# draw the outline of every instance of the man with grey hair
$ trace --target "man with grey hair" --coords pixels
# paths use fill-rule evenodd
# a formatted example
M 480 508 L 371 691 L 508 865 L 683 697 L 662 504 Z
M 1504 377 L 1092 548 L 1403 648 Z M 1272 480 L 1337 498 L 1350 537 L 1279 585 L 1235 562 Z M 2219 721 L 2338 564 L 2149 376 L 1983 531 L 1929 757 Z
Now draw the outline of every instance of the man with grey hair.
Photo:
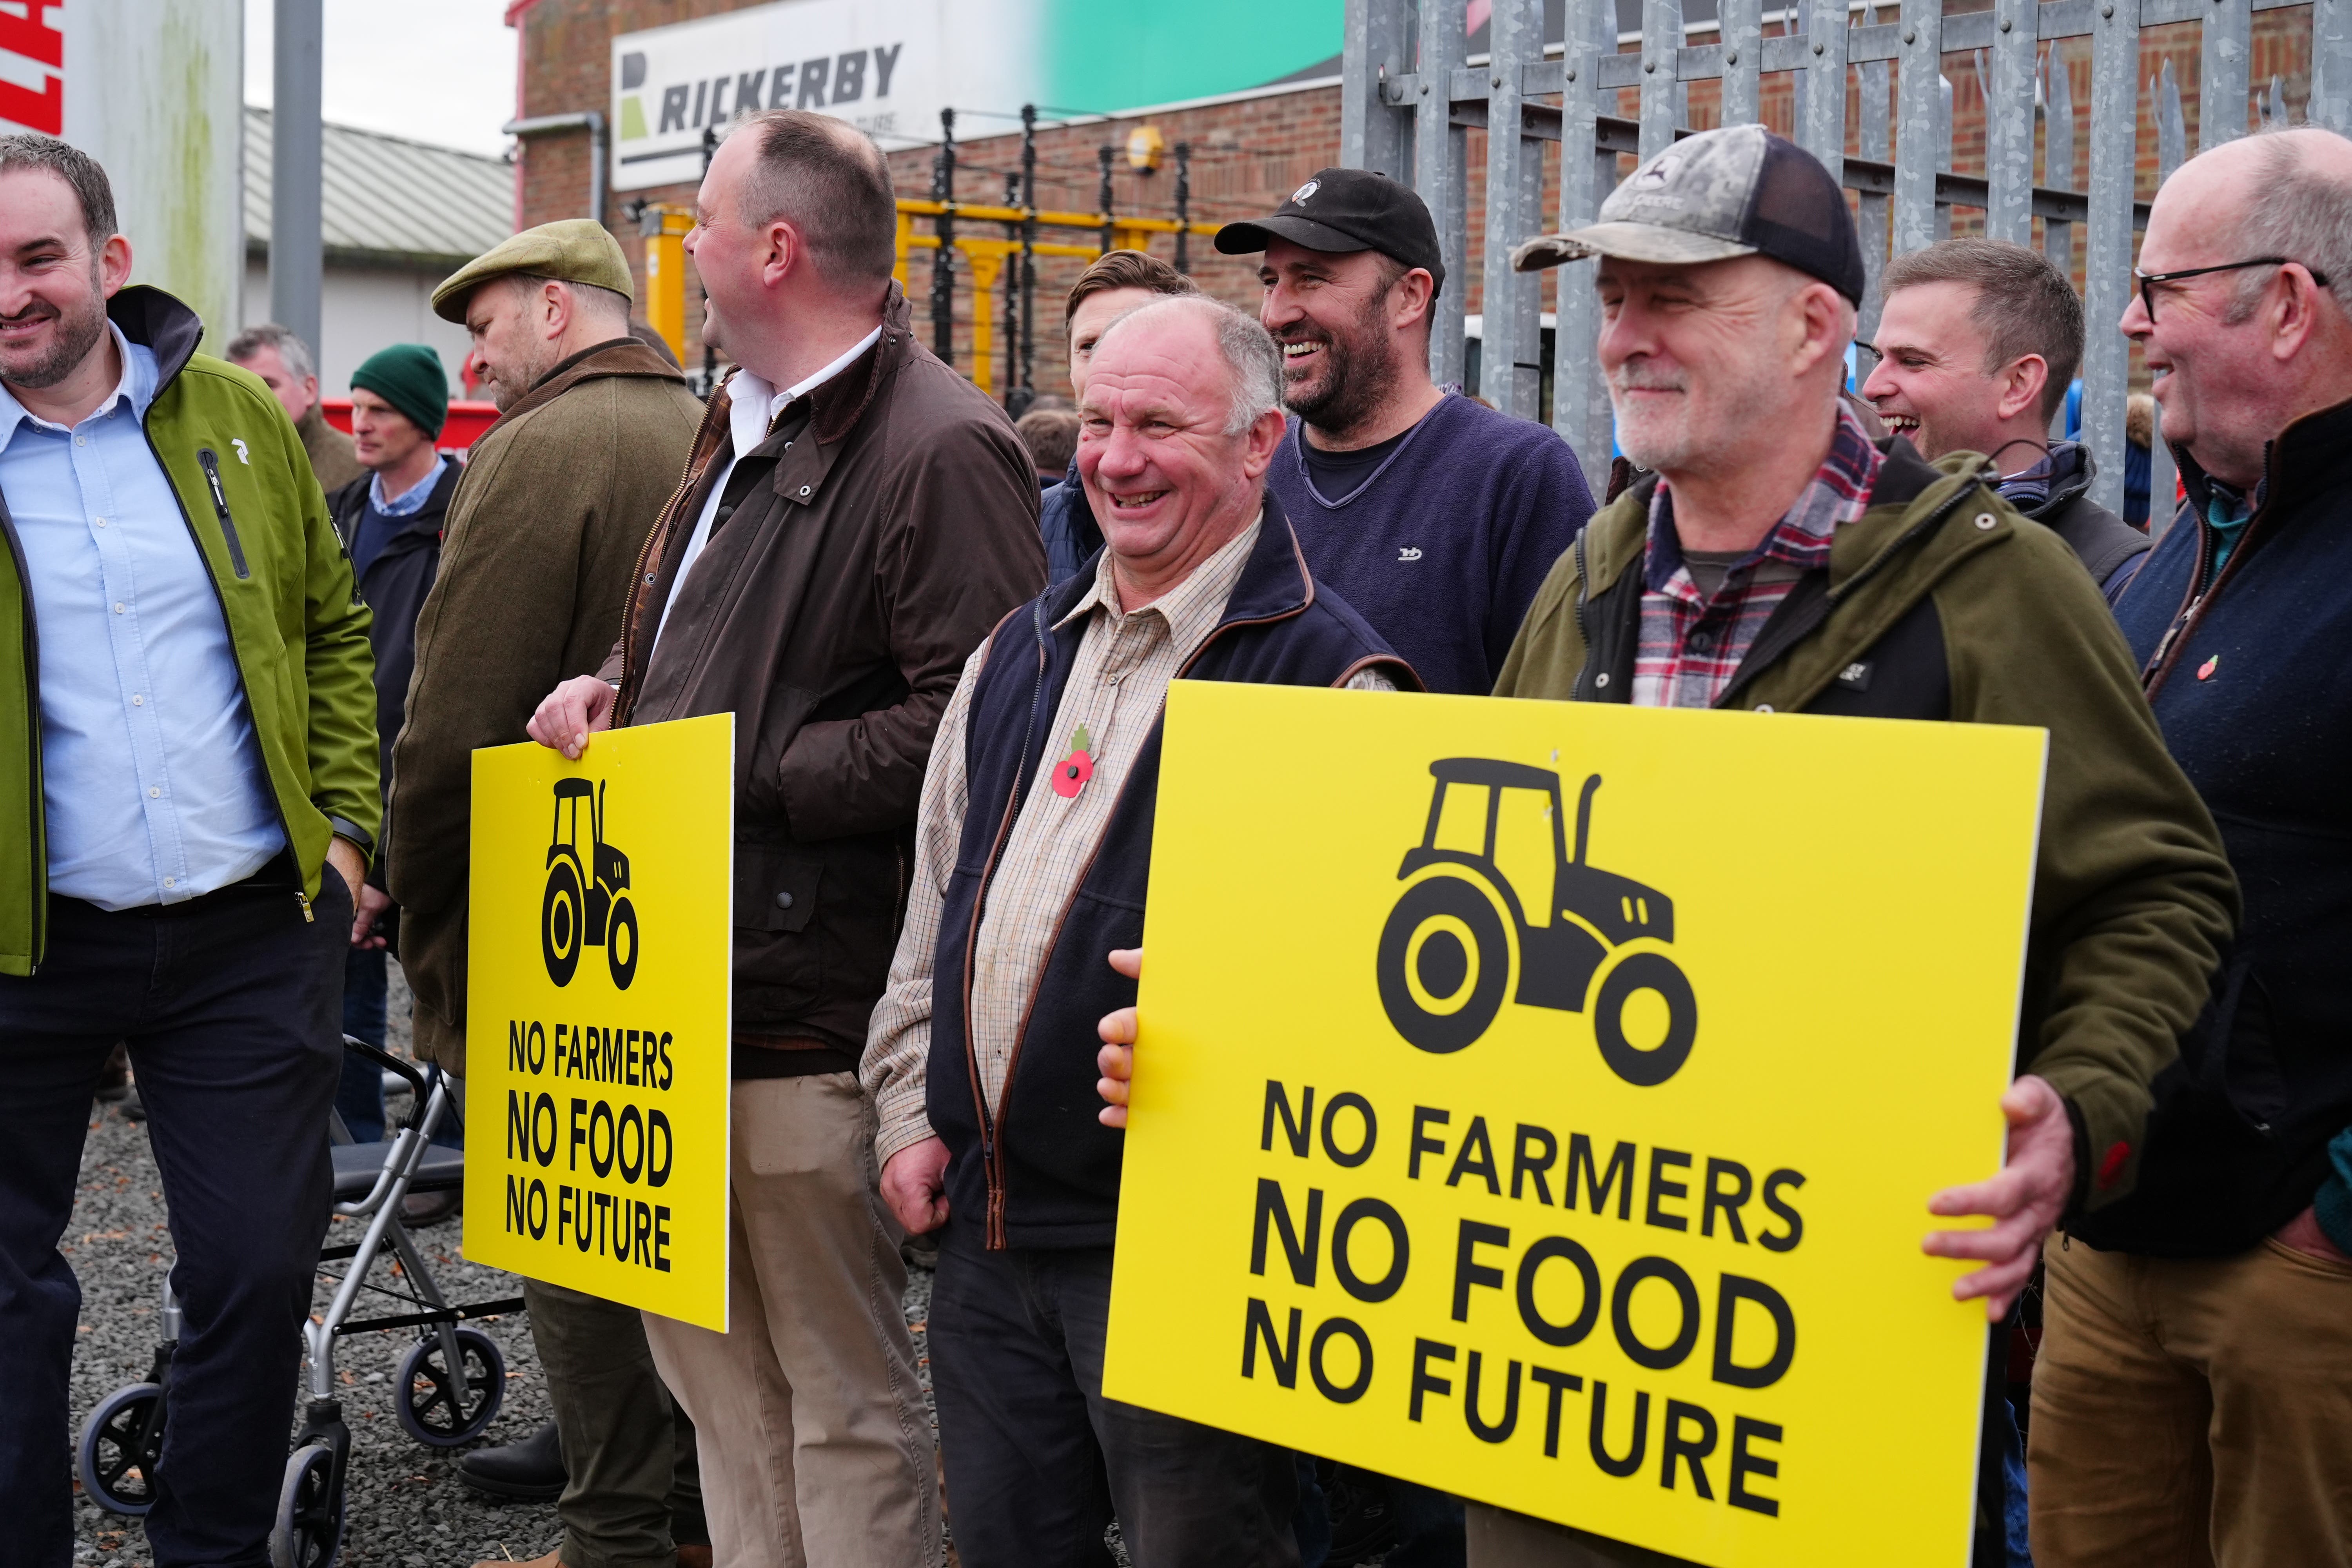
M 648 1313 L 643 1321 L 656 1364 L 698 1430 L 707 1513 L 718 1559 L 734 1568 L 931 1568 L 941 1550 L 935 1456 L 902 1308 L 901 1235 L 878 1193 L 871 1106 L 855 1069 L 891 960 L 923 771 L 960 668 L 993 624 L 1045 582 L 1034 468 L 1002 409 L 915 342 L 906 297 L 892 279 L 896 206 L 880 152 L 853 127 L 812 111 L 776 110 L 740 122 L 713 156 L 687 243 L 709 296 L 703 333 L 740 367 L 716 396 L 671 501 L 659 514 L 604 670 L 554 688 L 530 722 L 532 737 L 577 757 L 602 728 L 732 711 L 736 726 L 730 1313 L 726 1334 Z
M 1380 689 L 1420 683 L 1339 595 L 1316 582 L 1265 474 L 1284 434 L 1279 352 L 1257 322 L 1206 298 L 1172 297 L 1137 306 L 1098 340 L 1082 399 L 1077 471 L 1108 543 L 1095 566 L 1003 619 L 963 668 L 924 780 L 908 916 L 866 1051 L 863 1078 L 877 1101 L 884 1194 L 910 1232 L 943 1231 L 929 1321 L 935 1386 L 955 1542 L 965 1568 L 1096 1562 L 1113 1516 L 1137 1564 L 1285 1568 L 1299 1561 L 1291 1528 L 1297 1485 L 1288 1452 L 1103 1397 L 1101 1380 L 1123 1135 L 1093 1116 L 1097 1020 L 1134 999 L 1167 686 L 1173 677 Z
M 289 328 L 272 321 L 246 329 L 228 342 L 224 358 L 262 378 L 294 424 L 321 489 L 331 495 L 368 471 L 358 462 L 352 437 L 327 424 L 320 401 L 319 383 L 310 348 Z
M 2116 608 L 2166 744 L 2212 811 L 2244 890 L 2245 918 L 2212 1004 L 2162 1079 L 2134 1195 L 2069 1226 L 2072 1245 L 2051 1246 L 2030 1450 L 2034 1555 L 2045 1564 L 2215 1563 L 2220 1567 L 2352 1562 L 2352 990 L 2345 963 L 2352 934 L 2352 141 L 2308 127 L 2232 141 L 2186 163 L 2158 193 L 2140 254 L 2140 289 L 2120 328 L 2143 345 L 2187 501 Z
M 2234 916 L 2234 885 L 2210 818 L 2159 742 L 2104 601 L 2054 534 L 2026 523 L 1990 487 L 1974 452 L 1927 463 L 1906 442 L 1869 440 L 1839 396 L 1864 270 L 1846 198 L 1818 160 L 1758 125 L 1702 132 L 1647 163 L 1606 200 L 1596 225 L 1521 247 L 1521 266 L 1592 258 L 1602 322 L 1597 344 L 1627 456 L 1654 474 L 1600 511 L 1538 594 L 1496 688 L 1505 697 L 2033 726 L 2047 731 L 2049 752 L 2016 1046 L 2020 1073 L 1998 1104 L 2008 1129 L 2005 1166 L 1982 1183 L 1903 1196 L 1942 1222 L 1983 1215 L 1992 1223 L 1927 1233 L 1924 1251 L 1981 1265 L 1954 1282 L 1953 1295 L 1987 1303 L 1989 1374 L 2005 1365 L 2005 1324 L 2052 1227 L 2122 1198 L 2137 1172 L 2153 1080 L 2202 1005 Z M 1659 1562 L 1654 1552 L 1474 1505 L 1468 1529 L 1474 1568 Z M 2016 1440 L 1999 1380 L 1989 1375 L 1979 1463 L 1979 1551 L 1996 1561 L 2021 1524 Z M 1818 802 L 1740 800 L 1736 808 L 1777 838 L 1837 832 L 1834 810 Z M 1721 1521 L 1708 1487 L 1658 1473 L 1688 1520 Z M 1726 1490 L 1730 1506 L 1777 1512 L 1777 1491 L 1737 1479 Z M 1900 1083 L 1888 1082 L 1884 1113 L 1904 1115 Z

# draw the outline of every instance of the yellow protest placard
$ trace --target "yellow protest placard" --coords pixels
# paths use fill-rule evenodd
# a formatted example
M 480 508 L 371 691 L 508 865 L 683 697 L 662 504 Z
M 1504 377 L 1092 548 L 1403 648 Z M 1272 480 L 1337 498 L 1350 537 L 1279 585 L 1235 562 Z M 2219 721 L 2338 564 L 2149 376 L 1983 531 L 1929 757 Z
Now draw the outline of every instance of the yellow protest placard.
M 534 743 L 474 752 L 464 1248 L 476 1260 L 725 1332 L 728 1277 L 733 718 L 722 714 L 597 734 L 578 763 Z
M 1157 814 L 1132 1119 L 1127 1141 L 1105 1384 L 1108 1395 L 1720 1567 L 1967 1563 L 1987 1331 L 1982 1304 L 1950 1299 L 1963 1265 L 1922 1255 L 1928 1194 L 1999 1167 L 2037 834 L 2044 738 L 2042 731 L 1179 682 L 1171 689 Z

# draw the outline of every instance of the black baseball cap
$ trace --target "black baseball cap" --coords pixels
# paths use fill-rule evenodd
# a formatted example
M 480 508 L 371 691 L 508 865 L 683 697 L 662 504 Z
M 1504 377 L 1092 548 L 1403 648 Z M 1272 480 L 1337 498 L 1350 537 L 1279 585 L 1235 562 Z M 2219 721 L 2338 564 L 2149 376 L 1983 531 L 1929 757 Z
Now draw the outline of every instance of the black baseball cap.
M 1511 253 L 1514 268 L 1525 272 L 1600 255 L 1660 264 L 1695 264 L 1760 253 L 1827 283 L 1858 307 L 1866 280 L 1856 232 L 1843 191 L 1822 163 L 1796 144 L 1753 123 L 1700 132 L 1652 158 L 1605 199 L 1594 225 L 1525 241 Z
M 1238 255 L 1264 251 L 1273 238 L 1279 238 L 1327 254 L 1375 250 L 1411 268 L 1425 268 L 1441 289 L 1445 275 L 1436 231 L 1426 205 L 1412 189 L 1376 172 L 1333 166 L 1316 173 L 1267 218 L 1227 224 L 1215 235 L 1214 247 L 1221 253 Z

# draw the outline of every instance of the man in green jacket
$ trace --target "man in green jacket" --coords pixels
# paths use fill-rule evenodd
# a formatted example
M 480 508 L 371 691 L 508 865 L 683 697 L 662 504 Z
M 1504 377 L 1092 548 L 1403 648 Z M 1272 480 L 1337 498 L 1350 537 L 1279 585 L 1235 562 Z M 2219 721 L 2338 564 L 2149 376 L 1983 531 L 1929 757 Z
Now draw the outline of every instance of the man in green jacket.
M 467 327 L 500 417 L 477 442 L 449 504 L 438 573 L 418 615 L 404 723 L 394 748 L 386 864 L 390 895 L 402 907 L 397 954 L 414 993 L 416 1050 L 455 1074 L 465 1072 L 472 752 L 520 741 L 538 699 L 558 680 L 594 670 L 619 635 L 635 560 L 683 466 L 703 412 L 675 365 L 630 335 L 631 276 L 617 240 L 593 220 L 563 220 L 518 234 L 453 274 L 432 296 L 436 313 Z M 691 1434 L 656 1373 L 637 1310 L 530 1279 L 524 1289 L 555 1420 L 522 1443 L 467 1454 L 458 1473 L 472 1487 L 505 1498 L 562 1499 L 562 1561 L 574 1568 L 669 1568 L 677 1553 L 708 1563 Z
M 1524 269 L 1596 256 L 1603 322 L 1599 345 L 1625 452 L 1649 477 L 1595 516 L 1537 596 L 1497 682 L 1497 696 L 1996 723 L 2045 728 L 2050 742 L 2014 1084 L 2000 1104 L 2010 1127 L 2006 1168 L 1989 1181 L 1933 1195 L 1931 1214 L 1991 1216 L 1989 1227 L 1931 1234 L 1927 1251 L 1983 1263 L 1955 1288 L 2003 1319 L 2056 1221 L 2121 1196 L 2133 1179 L 2154 1079 L 2200 1008 L 2237 910 L 2236 886 L 2210 817 L 2166 750 L 2100 594 L 2059 538 L 2003 502 L 1981 455 L 1957 452 L 1929 465 L 1904 440 L 1872 443 L 1838 399 L 1864 275 L 1853 226 L 1836 181 L 1795 145 L 1750 124 L 1700 133 L 1641 169 L 1603 205 L 1598 225 L 1523 245 L 1514 259 Z M 1468 1521 L 1473 1568 L 1672 1561 L 1619 1543 L 1475 1504 Z M 2004 1536 L 2021 1524 L 2016 1431 L 1992 1386 L 1979 1526 Z M 1834 832 L 1833 780 L 1818 801 L 1746 801 L 1759 832 Z
M 71 1213 L 90 1096 L 111 1047 L 126 1039 L 148 1111 L 177 1256 L 171 1276 L 184 1315 L 147 1536 L 161 1565 L 262 1561 L 287 1459 L 288 1403 L 331 1192 L 325 1127 L 339 1073 L 342 956 L 380 811 L 368 620 L 297 433 L 258 378 L 195 351 L 204 325 L 184 304 L 152 288 L 125 288 L 131 262 L 103 170 L 64 142 L 0 136 L 0 1507 L 16 1562 L 60 1568 L 71 1556 L 67 1389 L 80 1292 L 58 1243 Z

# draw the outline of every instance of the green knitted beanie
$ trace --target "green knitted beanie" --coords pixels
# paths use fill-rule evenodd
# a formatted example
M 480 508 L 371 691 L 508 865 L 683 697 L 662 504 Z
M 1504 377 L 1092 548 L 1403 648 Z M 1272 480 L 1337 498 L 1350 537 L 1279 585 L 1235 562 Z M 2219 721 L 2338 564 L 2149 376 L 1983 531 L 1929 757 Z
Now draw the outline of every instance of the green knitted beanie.
M 426 345 L 402 342 L 384 349 L 367 359 L 352 376 L 351 386 L 375 392 L 430 437 L 437 437 L 446 419 L 448 395 L 446 376 L 436 351 Z

